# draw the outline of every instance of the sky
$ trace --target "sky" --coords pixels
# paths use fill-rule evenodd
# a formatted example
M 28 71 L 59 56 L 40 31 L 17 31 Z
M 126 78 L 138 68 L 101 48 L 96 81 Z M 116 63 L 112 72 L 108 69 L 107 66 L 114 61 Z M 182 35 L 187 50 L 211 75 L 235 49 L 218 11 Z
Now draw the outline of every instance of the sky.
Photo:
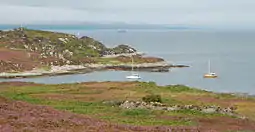
M 103 23 L 122 22 L 135 24 L 139 23 L 158 24 L 167 24 L 213 26 L 240 26 L 255 27 L 255 0 L 0 0 L 0 15 L 1 19 L 0 24 L 39 23 L 64 22 L 68 23 L 77 22 L 98 22 Z

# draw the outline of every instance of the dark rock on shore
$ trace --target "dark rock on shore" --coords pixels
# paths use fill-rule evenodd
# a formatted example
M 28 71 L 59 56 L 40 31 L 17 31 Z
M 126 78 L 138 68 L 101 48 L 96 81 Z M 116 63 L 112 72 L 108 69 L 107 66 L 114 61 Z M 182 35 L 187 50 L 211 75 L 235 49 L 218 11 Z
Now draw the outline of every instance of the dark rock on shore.
M 180 68 L 191 67 L 187 65 L 183 65 L 179 64 L 180 65 L 171 65 L 172 68 Z
M 152 72 L 169 72 L 170 71 L 168 67 L 160 67 L 158 68 L 153 68 L 149 70 Z
M 167 72 L 171 71 L 168 69 L 171 67 L 167 66 L 157 66 L 153 67 L 141 67 L 137 68 L 139 67 L 134 67 L 134 70 L 137 71 L 141 71 L 156 72 Z M 130 66 L 107 66 L 106 69 L 115 70 L 130 71 L 132 70 L 132 67 Z

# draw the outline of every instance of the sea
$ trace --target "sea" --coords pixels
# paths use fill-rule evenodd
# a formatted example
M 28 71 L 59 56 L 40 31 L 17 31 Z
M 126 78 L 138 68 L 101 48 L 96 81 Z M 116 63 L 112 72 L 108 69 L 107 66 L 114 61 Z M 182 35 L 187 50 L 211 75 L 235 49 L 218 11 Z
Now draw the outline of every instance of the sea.
M 202 29 L 127 29 L 126 32 L 120 32 L 116 29 L 110 29 L 74 28 L 63 28 L 51 26 L 49 29 L 43 27 L 42 30 L 47 30 L 74 34 L 80 36 L 89 36 L 101 42 L 110 48 L 122 44 L 127 44 L 146 54 L 146 56 L 154 56 L 163 58 L 170 63 L 188 65 L 191 67 L 185 68 L 173 68 L 168 72 L 159 73 L 153 72 L 138 72 L 142 78 L 139 80 L 147 82 L 151 81 L 155 82 L 159 85 L 169 85 L 180 84 L 201 89 L 215 92 L 240 93 L 255 95 L 255 30 L 224 30 Z M 40 83 L 47 84 L 74 83 L 93 81 L 101 82 L 104 81 L 129 81 L 125 77 L 131 73 L 127 71 L 99 71 L 91 73 L 44 77 L 17 79 L 0 79 L 0 82 L 5 81 L 19 81 Z M 219 77 L 215 79 L 207 79 L 203 78 L 203 75 L 208 72 L 208 63 L 209 59 L 211 64 L 211 71 L 217 73 Z M 6 27 L 2 26 L 1 28 L 6 30 L 11 27 Z M 36 30 L 41 28 L 37 26 Z

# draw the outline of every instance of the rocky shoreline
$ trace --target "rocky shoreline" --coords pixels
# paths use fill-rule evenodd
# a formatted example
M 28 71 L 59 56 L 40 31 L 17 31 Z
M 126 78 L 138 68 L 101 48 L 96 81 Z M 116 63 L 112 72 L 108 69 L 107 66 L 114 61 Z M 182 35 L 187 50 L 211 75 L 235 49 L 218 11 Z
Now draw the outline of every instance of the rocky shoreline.
M 89 64 L 85 65 L 71 65 L 57 66 L 53 66 L 49 69 L 51 70 L 37 69 L 35 69 L 31 71 L 28 71 L 16 73 L 5 73 L 7 72 L 0 73 L 0 78 L 4 79 L 17 78 L 29 78 L 43 76 L 53 76 L 57 75 L 74 74 L 81 74 L 88 73 L 96 71 L 109 70 L 115 70 L 130 71 L 132 68 L 132 64 Z M 162 62 L 150 63 L 134 64 L 133 66 L 136 71 L 156 72 L 169 72 L 170 67 L 171 68 L 182 67 L 187 67 L 189 66 L 177 65 L 173 65 L 164 61 Z

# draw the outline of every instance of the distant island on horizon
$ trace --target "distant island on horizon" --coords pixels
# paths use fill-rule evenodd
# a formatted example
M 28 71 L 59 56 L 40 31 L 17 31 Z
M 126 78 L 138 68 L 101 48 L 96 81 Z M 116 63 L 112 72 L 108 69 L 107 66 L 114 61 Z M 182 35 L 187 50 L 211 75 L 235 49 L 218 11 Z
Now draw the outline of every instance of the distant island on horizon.
M 162 29 L 171 30 L 177 30 L 194 29 L 198 29 L 198 27 L 192 26 L 179 25 L 155 24 L 135 24 L 117 23 L 70 23 L 72 24 L 64 23 L 56 23 L 48 24 L 50 23 L 40 24 L 26 24 L 23 23 L 19 24 L 0 24 L 0 30 L 6 30 L 21 27 L 21 26 L 24 27 L 32 29 L 76 29 L 85 30 L 107 29 L 119 30 L 120 29 L 135 29 L 145 29 L 143 30 L 150 29 L 159 29 L 164 30 Z

